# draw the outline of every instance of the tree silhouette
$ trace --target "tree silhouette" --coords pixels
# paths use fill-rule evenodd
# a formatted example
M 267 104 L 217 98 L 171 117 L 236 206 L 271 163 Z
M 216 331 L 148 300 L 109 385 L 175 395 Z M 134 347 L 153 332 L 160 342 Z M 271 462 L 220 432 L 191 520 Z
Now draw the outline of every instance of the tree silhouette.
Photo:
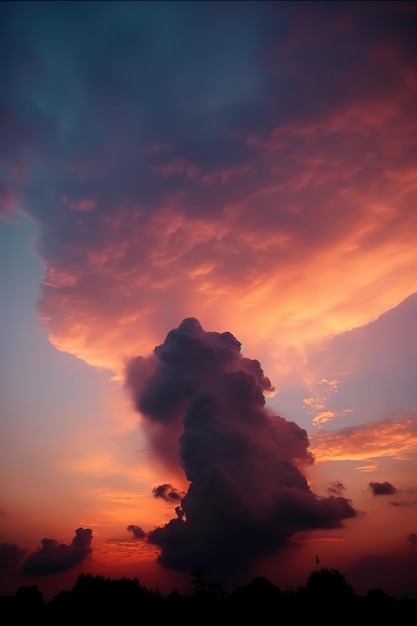
M 308 578 L 306 588 L 308 594 L 313 595 L 317 598 L 323 598 L 330 597 L 334 599 L 344 600 L 353 598 L 354 594 L 352 587 L 346 582 L 344 575 L 337 570 L 324 568 L 319 570 L 313 571 Z
M 278 616 L 291 615 L 291 623 L 300 623 L 317 619 L 321 626 L 350 623 L 353 619 L 360 623 L 390 620 L 398 626 L 409 626 L 417 624 L 417 598 L 398 598 L 390 596 L 380 589 L 372 589 L 363 596 L 357 595 L 339 571 L 322 568 L 311 573 L 304 587 L 282 591 L 266 578 L 257 576 L 247 585 L 237 587 L 233 592 L 223 593 L 220 585 L 206 581 L 204 570 L 195 570 L 192 574 L 192 590 L 190 594 L 181 595 L 176 589 L 165 597 L 156 589 L 149 589 L 140 585 L 137 579 L 113 579 L 87 574 L 80 575 L 71 591 L 62 591 L 46 604 L 38 587 L 20 587 L 14 596 L 0 596 L 0 614 L 7 615 L 8 623 L 27 623 L 36 621 L 48 625 L 76 623 L 80 626 L 88 626 L 92 623 L 113 623 L 121 625 L 135 623 L 136 616 L 151 615 L 154 623 L 163 623 L 174 615 L 180 615 L 183 626 L 194 624 L 198 620 L 226 622 L 243 621 L 254 621 L 267 624 Z

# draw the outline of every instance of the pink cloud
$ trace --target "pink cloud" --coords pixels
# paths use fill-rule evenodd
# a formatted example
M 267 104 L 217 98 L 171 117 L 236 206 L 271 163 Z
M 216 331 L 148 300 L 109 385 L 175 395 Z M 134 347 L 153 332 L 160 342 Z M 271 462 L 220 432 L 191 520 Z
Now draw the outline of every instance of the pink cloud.
M 0 218 L 4 218 L 11 213 L 15 200 L 14 194 L 7 187 L 0 183 Z
M 61 199 L 63 203 L 73 210 L 81 212 L 88 212 L 93 210 L 96 206 L 96 201 L 93 197 L 88 197 L 75 199 L 71 199 L 64 195 L 63 195 Z

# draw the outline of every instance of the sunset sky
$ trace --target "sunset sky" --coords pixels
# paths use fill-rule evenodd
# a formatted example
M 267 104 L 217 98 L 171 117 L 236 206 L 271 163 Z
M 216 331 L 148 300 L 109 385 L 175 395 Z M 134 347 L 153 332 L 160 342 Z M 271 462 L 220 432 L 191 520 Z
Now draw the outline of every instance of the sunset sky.
M 281 587 L 303 585 L 317 564 L 341 571 L 358 594 L 377 587 L 391 594 L 417 596 L 417 84 L 417 2 L 34 2 L 0 2 L 0 594 L 14 593 L 20 586 L 37 584 L 47 599 L 62 589 L 70 589 L 81 572 L 139 579 L 142 584 L 166 590 L 187 588 L 192 570 L 202 568 L 210 580 L 234 587 L 262 574 Z

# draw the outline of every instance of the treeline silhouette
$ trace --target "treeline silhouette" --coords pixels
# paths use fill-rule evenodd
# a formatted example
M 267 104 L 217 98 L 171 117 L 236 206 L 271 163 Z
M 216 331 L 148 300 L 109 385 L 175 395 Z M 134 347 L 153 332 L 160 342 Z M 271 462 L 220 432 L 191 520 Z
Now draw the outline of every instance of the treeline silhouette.
M 392 620 L 396 624 L 417 625 L 417 599 L 406 596 L 399 598 L 388 595 L 381 589 L 371 589 L 364 595 L 357 595 L 339 571 L 322 568 L 311 573 L 304 586 L 282 590 L 265 577 L 256 577 L 247 585 L 237 587 L 233 592 L 224 592 L 221 585 L 207 581 L 202 570 L 193 571 L 190 594 L 181 594 L 175 589 L 165 596 L 156 588 L 148 588 L 141 585 L 137 579 L 110 579 L 99 575 L 81 574 L 71 591 L 62 591 L 46 603 L 37 586 L 20 587 L 15 595 L 0 597 L 2 622 L 5 626 L 30 622 L 45 624 L 81 624 L 111 623 L 120 625 L 127 624 L 160 623 L 164 620 L 181 620 L 181 625 L 215 620 L 256 620 L 257 624 L 289 624 L 316 619 L 322 624 L 346 624 L 357 618 L 360 623 Z

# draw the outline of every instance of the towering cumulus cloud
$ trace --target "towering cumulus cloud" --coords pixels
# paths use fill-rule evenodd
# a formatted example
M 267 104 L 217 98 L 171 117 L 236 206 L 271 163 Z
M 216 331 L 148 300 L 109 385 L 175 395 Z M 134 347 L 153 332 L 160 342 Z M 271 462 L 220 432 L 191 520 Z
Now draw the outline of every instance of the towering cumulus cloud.
M 133 393 L 137 409 L 144 417 L 150 439 L 157 454 L 172 465 L 176 453 L 189 483 L 189 489 L 175 509 L 177 517 L 164 526 L 155 529 L 148 534 L 147 540 L 161 548 L 159 560 L 164 566 L 186 572 L 199 568 L 224 580 L 235 580 L 238 574 L 244 574 L 260 558 L 274 553 L 284 546 L 294 533 L 311 529 L 340 527 L 343 519 L 357 515 L 350 501 L 342 497 L 317 497 L 310 489 L 301 468 L 313 462 L 306 431 L 294 423 L 269 413 L 265 406 L 265 395 L 273 391 L 270 380 L 265 376 L 259 362 L 242 356 L 240 342 L 229 332 L 206 332 L 195 318 L 186 318 L 177 328 L 169 332 L 163 344 L 156 347 L 151 358 L 135 357 L 127 365 L 127 383 Z M 173 433 L 179 436 L 173 440 Z

